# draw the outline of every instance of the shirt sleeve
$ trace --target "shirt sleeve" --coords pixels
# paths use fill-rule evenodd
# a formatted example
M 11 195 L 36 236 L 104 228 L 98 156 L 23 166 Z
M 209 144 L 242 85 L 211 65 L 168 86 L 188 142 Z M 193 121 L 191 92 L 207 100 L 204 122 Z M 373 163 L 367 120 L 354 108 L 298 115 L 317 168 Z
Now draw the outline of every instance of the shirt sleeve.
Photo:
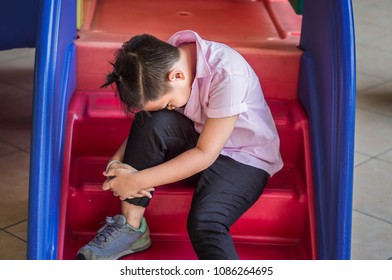
M 220 118 L 232 116 L 240 114 L 244 112 L 248 109 L 246 102 L 246 98 L 248 93 L 249 84 L 249 80 L 246 76 L 239 74 L 230 74 L 224 71 L 222 71 L 214 77 L 214 81 L 211 86 L 211 91 L 209 95 L 208 105 L 206 112 L 208 118 Z

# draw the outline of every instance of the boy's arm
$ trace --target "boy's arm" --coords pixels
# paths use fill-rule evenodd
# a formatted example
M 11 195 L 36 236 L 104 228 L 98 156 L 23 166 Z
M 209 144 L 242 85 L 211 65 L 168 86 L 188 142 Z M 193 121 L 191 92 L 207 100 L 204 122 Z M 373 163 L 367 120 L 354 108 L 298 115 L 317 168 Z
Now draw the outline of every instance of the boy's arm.
M 109 162 L 115 160 L 117 160 L 121 162 L 123 161 L 124 153 L 125 153 L 126 145 L 128 140 L 128 136 L 118 149 L 109 161 Z
M 216 160 L 232 132 L 239 115 L 229 117 L 221 118 L 211 118 L 207 120 L 201 133 L 197 144 L 195 148 L 191 149 L 168 161 L 157 166 L 139 171 L 133 171 L 122 169 L 111 169 L 108 173 L 104 173 L 105 176 L 116 176 L 116 178 L 104 184 L 103 190 L 113 189 L 121 198 L 125 198 L 141 190 L 171 183 L 185 179 L 206 169 Z

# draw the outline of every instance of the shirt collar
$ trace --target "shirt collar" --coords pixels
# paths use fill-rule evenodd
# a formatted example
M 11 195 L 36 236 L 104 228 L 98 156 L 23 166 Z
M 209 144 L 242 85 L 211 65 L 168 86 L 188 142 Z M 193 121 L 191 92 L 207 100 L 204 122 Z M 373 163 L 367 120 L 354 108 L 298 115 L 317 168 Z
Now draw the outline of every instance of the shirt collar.
M 202 78 L 211 75 L 211 70 L 209 65 L 206 59 L 207 51 L 208 47 L 206 43 L 196 32 L 189 30 L 183 30 L 185 31 L 180 31 L 176 33 L 169 38 L 168 43 L 177 47 L 178 47 L 184 44 L 189 43 L 195 42 L 197 49 L 197 60 L 196 73 L 195 78 Z

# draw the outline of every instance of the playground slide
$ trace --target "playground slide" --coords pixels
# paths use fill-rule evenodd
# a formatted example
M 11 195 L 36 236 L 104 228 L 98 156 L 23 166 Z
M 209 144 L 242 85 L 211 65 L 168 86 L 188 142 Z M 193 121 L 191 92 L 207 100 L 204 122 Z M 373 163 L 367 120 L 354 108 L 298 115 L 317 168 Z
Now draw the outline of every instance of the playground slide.
M 309 42 L 304 35 L 312 31 L 305 27 L 307 8 L 317 10 L 305 1 L 303 17 L 296 14 L 287 0 L 245 1 L 175 1 L 123 1 L 119 0 L 105 1 L 85 0 L 83 4 L 83 18 L 80 28 L 76 33 L 76 5 L 65 5 L 60 1 L 44 1 L 45 18 L 41 24 L 41 32 L 50 36 L 41 42 L 36 75 L 36 88 L 33 144 L 30 192 L 28 257 L 32 259 L 73 259 L 78 249 L 92 237 L 105 217 L 119 213 L 119 202 L 112 195 L 101 190 L 103 179 L 102 172 L 107 161 L 127 134 L 133 118 L 125 117 L 113 92 L 99 89 L 115 50 L 133 35 L 141 33 L 150 33 L 164 40 L 178 30 L 189 29 L 195 30 L 205 38 L 226 43 L 239 51 L 253 67 L 258 75 L 279 132 L 284 169 L 270 179 L 261 199 L 233 226 L 231 232 L 241 259 L 289 259 L 348 258 L 351 217 L 347 210 L 350 206 L 352 149 L 342 139 L 352 141 L 353 130 L 352 105 L 353 84 L 347 85 L 338 105 L 347 114 L 348 120 L 342 120 L 345 125 L 335 124 L 334 129 L 344 130 L 343 135 L 335 131 L 328 135 L 331 119 L 335 121 L 331 102 L 326 100 L 328 109 L 311 95 L 321 93 L 320 99 L 327 99 L 327 92 L 318 89 L 329 76 L 308 73 L 326 63 L 305 48 Z M 186 219 L 194 187 L 181 182 L 158 188 L 146 215 L 150 227 L 153 246 L 148 250 L 125 258 L 131 259 L 196 259 L 186 232 Z M 336 177 L 337 169 L 328 170 L 337 156 L 344 160 L 339 165 L 347 172 Z M 343 50 L 350 52 L 353 39 L 349 29 Z M 353 80 L 353 65 L 347 65 L 347 74 Z M 321 180 L 320 175 L 338 178 L 338 181 Z M 332 221 L 339 221 L 337 229 L 331 234 Z M 336 143 L 334 150 L 324 151 L 330 142 Z M 332 213 L 326 208 L 335 205 L 338 211 Z M 349 12 L 352 4 L 348 2 L 343 7 Z M 324 196 L 327 189 L 336 196 Z M 321 132 L 317 127 L 320 123 L 325 126 Z M 350 27 L 350 21 L 339 23 Z M 316 84 L 308 80 L 314 78 L 320 83 Z M 328 169 L 321 170 L 324 163 Z M 331 20 L 328 13 L 325 20 Z M 328 138 L 319 142 L 320 137 Z

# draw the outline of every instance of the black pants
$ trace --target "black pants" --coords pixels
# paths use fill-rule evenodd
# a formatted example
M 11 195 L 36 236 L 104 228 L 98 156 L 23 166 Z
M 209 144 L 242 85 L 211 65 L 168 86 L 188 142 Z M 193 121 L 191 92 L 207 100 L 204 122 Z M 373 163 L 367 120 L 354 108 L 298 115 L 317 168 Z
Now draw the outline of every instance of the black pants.
M 237 162 L 229 157 L 220 155 L 216 161 L 207 169 L 191 178 L 196 182 L 196 186 L 187 225 L 189 236 L 195 251 L 200 259 L 238 259 L 238 255 L 228 230 L 238 218 L 255 203 L 260 196 L 269 177 L 268 173 L 263 170 Z M 199 135 L 194 129 L 193 122 L 181 114 L 175 111 L 163 110 L 149 113 L 141 112 L 136 114 L 129 136 L 124 158 L 124 162 L 139 170 L 145 169 L 162 163 L 175 157 L 183 152 L 196 146 Z M 145 207 L 149 204 L 150 198 L 144 197 L 125 200 L 128 202 Z

